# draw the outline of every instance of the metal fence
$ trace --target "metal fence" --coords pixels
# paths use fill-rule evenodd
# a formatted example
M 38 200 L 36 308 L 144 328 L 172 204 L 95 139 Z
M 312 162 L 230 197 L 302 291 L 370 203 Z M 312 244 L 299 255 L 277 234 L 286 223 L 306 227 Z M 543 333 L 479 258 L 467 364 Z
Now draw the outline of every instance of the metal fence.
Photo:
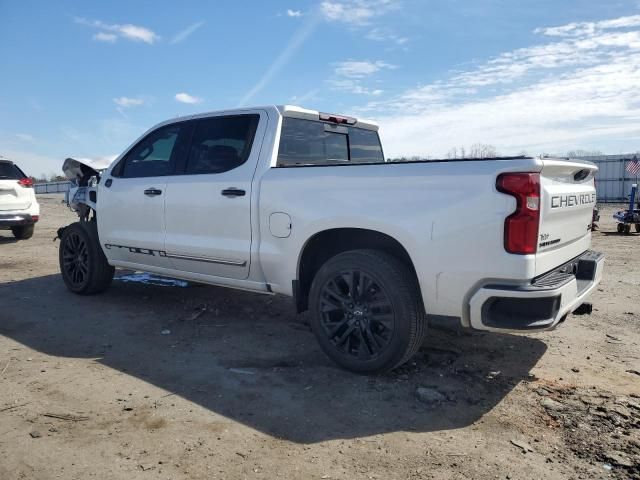
M 67 181 L 57 181 L 59 182 L 54 182 L 40 183 L 34 184 L 35 193 L 38 194 L 55 193 L 66 192 L 70 189 L 71 182 Z
M 638 176 L 633 175 L 626 170 L 627 165 L 636 155 L 640 158 L 639 154 L 626 154 L 624 155 L 608 155 L 579 157 L 579 159 L 589 161 L 594 163 L 600 168 L 595 177 L 598 202 L 624 202 L 628 201 L 631 189 L 631 185 L 638 182 Z

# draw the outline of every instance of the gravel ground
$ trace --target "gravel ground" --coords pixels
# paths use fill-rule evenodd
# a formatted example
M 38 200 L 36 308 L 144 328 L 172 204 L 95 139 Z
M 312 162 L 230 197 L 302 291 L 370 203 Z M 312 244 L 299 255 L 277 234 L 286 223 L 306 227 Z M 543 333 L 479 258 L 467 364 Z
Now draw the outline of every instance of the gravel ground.
M 433 330 L 413 362 L 389 374 L 375 377 L 356 376 L 336 368 L 321 352 L 303 317 L 294 315 L 291 300 L 193 284 L 168 286 L 125 281 L 127 272 L 118 272 L 112 288 L 100 296 L 80 297 L 67 292 L 58 273 L 56 229 L 75 220 L 57 196 L 41 196 L 42 216 L 32 240 L 15 242 L 8 231 L 0 231 L 0 479 L 268 479 L 299 479 L 640 478 L 640 234 L 617 235 L 610 205 L 602 209 L 601 230 L 593 234 L 593 248 L 607 254 L 604 280 L 593 297 L 594 309 L 592 316 L 570 316 L 558 330 L 541 334 L 503 335 Z

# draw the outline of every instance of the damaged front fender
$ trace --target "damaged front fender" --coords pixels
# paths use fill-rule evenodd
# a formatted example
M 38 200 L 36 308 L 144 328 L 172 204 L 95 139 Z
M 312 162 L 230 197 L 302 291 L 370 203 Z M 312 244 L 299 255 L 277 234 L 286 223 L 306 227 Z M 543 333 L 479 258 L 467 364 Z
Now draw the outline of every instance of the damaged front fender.
M 65 201 L 70 208 L 77 213 L 81 220 L 88 220 L 92 211 L 96 212 L 97 196 L 97 190 L 96 186 L 100 180 L 100 174 L 108 167 L 112 160 L 107 158 L 94 160 L 90 159 L 82 159 L 66 158 L 63 164 L 62 169 L 66 177 L 70 180 L 72 184 L 65 197 Z

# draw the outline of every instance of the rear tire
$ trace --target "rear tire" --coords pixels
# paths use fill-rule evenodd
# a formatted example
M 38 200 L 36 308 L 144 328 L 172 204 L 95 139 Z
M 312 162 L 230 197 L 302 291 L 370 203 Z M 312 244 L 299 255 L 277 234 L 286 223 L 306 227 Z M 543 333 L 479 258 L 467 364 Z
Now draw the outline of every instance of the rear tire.
M 635 224 L 635 231 L 638 233 L 640 233 L 640 224 Z
M 324 352 L 341 367 L 354 372 L 367 374 L 388 371 L 408 361 L 422 345 L 427 332 L 427 320 L 415 275 L 408 267 L 391 255 L 375 250 L 352 250 L 337 255 L 328 260 L 317 272 L 311 286 L 309 298 L 312 328 Z
M 24 240 L 28 239 L 32 237 L 34 233 L 34 226 L 32 223 L 31 225 L 17 226 L 11 228 L 13 234 L 16 239 L 20 240 Z
M 621 234 L 624 233 L 625 225 L 621 223 L 618 223 L 617 226 L 617 232 Z
M 107 289 L 111 283 L 115 270 L 113 266 L 109 265 L 98 240 L 97 229 L 95 222 L 76 222 L 65 228 L 61 236 L 59 252 L 59 260 L 60 270 L 65 284 L 69 290 L 77 294 L 86 295 L 98 293 Z
M 624 229 L 624 233 L 626 234 L 630 234 L 631 230 L 631 226 L 630 224 L 626 224 Z

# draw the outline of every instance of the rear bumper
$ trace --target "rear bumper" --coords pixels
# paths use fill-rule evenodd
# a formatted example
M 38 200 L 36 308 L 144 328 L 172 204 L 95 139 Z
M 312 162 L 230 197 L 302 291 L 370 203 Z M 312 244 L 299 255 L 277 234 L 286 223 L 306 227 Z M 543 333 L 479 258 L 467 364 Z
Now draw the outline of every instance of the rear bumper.
M 32 216 L 31 214 L 17 213 L 12 214 L 0 214 L 0 228 L 8 228 L 16 226 L 29 225 L 36 223 L 38 220 L 38 216 Z
M 526 284 L 516 285 L 503 285 L 496 283 L 488 284 L 477 290 L 470 300 L 470 322 L 472 328 L 480 330 L 508 332 L 549 330 L 554 328 L 570 313 L 577 309 L 587 298 L 602 278 L 604 255 L 597 252 L 587 251 L 579 256 Z

